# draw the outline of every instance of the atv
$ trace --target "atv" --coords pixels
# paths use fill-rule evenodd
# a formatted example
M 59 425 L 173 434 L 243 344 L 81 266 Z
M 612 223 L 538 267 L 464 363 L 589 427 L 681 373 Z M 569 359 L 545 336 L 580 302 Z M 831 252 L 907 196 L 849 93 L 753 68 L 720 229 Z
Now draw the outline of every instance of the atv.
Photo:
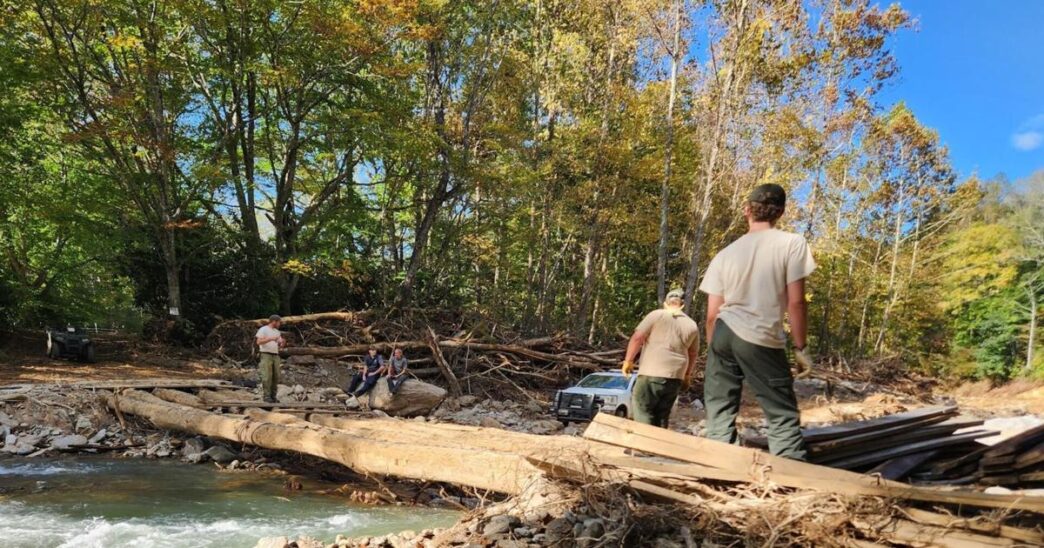
M 76 359 L 83 362 L 91 363 L 95 361 L 95 348 L 94 343 L 83 330 L 71 326 L 64 329 L 47 329 L 47 357 L 54 359 Z

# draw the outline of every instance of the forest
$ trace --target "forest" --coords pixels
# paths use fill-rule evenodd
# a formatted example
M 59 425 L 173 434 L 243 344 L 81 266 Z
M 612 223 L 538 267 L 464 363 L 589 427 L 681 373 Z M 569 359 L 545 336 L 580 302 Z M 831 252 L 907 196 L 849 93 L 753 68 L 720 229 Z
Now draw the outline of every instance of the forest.
M 902 7 L 863 0 L 300 0 L 0 0 L 0 322 L 23 329 L 70 323 L 157 330 L 174 343 L 195 344 L 222 319 L 347 309 L 430 308 L 477 313 L 527 336 L 562 332 L 598 344 L 616 344 L 673 287 L 685 288 L 691 315 L 702 320 L 703 296 L 694 291 L 711 257 L 746 230 L 740 210 L 749 189 L 767 181 L 785 186 L 792 200 L 782 225 L 807 237 L 819 266 L 808 284 L 811 348 L 824 363 L 849 364 L 872 359 L 944 376 L 1000 379 L 1044 373 L 1039 323 L 1044 295 L 1044 171 L 1020 180 L 955 173 L 943 139 L 905 104 L 885 102 L 881 94 L 901 75 L 889 41 L 918 24 Z

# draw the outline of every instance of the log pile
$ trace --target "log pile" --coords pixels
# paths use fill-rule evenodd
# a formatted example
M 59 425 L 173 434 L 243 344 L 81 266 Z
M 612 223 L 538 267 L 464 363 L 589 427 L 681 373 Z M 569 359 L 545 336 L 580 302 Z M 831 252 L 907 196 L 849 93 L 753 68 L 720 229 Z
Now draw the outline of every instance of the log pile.
M 565 383 L 586 372 L 598 371 L 618 366 L 623 356 L 623 348 L 601 351 L 573 338 L 563 335 L 526 339 L 484 319 L 454 317 L 443 311 L 412 310 L 393 314 L 376 311 L 336 312 L 284 317 L 282 330 L 288 343 L 282 354 L 287 357 L 305 356 L 358 363 L 371 346 L 386 356 L 395 348 L 401 348 L 411 361 L 411 374 L 417 378 L 438 379 L 453 397 L 465 393 L 506 391 L 513 392 L 554 383 Z M 255 332 L 267 319 L 226 321 L 215 327 L 204 344 L 206 350 L 241 363 L 249 363 L 255 347 L 252 343 Z M 416 367 L 430 363 L 433 367 Z

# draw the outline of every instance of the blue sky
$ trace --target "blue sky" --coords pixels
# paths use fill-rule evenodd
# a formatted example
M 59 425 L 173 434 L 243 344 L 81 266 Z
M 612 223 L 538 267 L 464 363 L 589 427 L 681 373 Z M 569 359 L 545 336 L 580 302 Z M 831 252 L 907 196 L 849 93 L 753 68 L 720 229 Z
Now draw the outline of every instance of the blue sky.
M 1044 168 L 1044 0 L 905 0 L 900 4 L 919 21 L 917 30 L 903 32 L 892 40 L 892 48 L 901 68 L 900 76 L 884 92 L 882 98 L 886 105 L 899 100 L 906 101 L 922 122 L 938 131 L 943 142 L 949 146 L 953 163 L 961 176 L 977 173 L 984 179 L 1002 173 L 1013 181 Z

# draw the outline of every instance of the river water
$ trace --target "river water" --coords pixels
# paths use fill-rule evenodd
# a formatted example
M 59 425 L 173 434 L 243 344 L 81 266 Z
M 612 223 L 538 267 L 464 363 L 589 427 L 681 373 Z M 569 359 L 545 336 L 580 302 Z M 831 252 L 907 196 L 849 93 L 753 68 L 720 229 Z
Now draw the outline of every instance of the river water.
M 0 460 L 0 545 L 5 548 L 26 547 L 252 547 L 260 537 L 307 535 L 331 543 L 337 534 L 363 536 L 450 526 L 460 517 L 456 512 L 424 508 L 363 506 L 347 502 L 342 496 L 317 494 L 313 491 L 334 486 L 303 479 L 304 490 L 292 492 L 283 489 L 283 477 L 247 472 L 224 472 L 210 465 L 193 465 L 167 461 L 95 458 L 62 459 L 58 460 Z

